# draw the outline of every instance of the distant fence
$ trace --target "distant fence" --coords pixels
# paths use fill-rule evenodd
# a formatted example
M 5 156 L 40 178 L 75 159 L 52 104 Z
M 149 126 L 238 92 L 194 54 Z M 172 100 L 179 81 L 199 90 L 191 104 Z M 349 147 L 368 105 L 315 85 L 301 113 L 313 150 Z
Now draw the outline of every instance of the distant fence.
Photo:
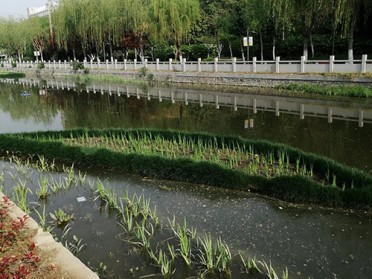
M 281 60 L 278 56 L 275 61 L 258 61 L 254 56 L 252 61 L 239 61 L 235 58 L 221 61 L 216 58 L 211 62 L 206 62 L 199 59 L 196 61 L 186 61 L 186 58 L 181 61 L 174 61 L 170 59 L 166 62 L 157 60 L 149 62 L 146 58 L 143 62 L 138 60 L 130 61 L 125 60 L 121 62 L 114 60 L 99 61 L 95 62 L 91 61 L 83 61 L 84 67 L 93 70 L 108 70 L 135 71 L 144 68 L 153 71 L 201 72 L 208 73 L 226 72 L 237 73 L 372 73 L 372 60 L 367 60 L 367 55 L 363 55 L 361 60 L 335 60 L 335 56 L 330 56 L 329 60 L 306 60 L 303 55 L 300 60 Z M 72 68 L 71 64 L 66 61 L 44 61 L 44 65 L 46 69 L 63 69 L 67 70 Z M 16 68 L 37 68 L 40 62 L 16 62 Z M 10 68 L 13 63 L 4 61 L 2 66 Z

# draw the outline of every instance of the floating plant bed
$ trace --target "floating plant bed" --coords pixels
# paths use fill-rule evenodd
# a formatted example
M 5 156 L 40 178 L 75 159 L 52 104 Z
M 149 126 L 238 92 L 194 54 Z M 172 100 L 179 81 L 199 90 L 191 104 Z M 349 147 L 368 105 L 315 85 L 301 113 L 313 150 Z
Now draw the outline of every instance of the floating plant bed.
M 71 131 L 30 133 L 7 135 L 0 135 L 0 150 L 32 155 L 39 154 L 47 158 L 83 166 L 113 169 L 147 176 L 195 183 L 246 191 L 254 191 L 292 202 L 305 202 L 336 206 L 372 209 L 372 177 L 365 173 L 320 156 L 304 152 L 286 145 L 276 144 L 265 141 L 247 140 L 235 137 L 222 137 L 204 134 L 188 133 L 175 131 L 141 130 L 92 130 L 80 129 Z

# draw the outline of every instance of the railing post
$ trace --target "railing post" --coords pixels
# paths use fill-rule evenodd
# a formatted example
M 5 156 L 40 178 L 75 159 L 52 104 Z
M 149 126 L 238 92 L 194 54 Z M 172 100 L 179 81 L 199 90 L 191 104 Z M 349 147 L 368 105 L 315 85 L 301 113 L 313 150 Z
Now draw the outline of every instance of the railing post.
M 159 58 L 157 58 L 156 61 L 156 71 L 159 71 Z
M 214 72 L 217 72 L 218 70 L 218 63 L 217 65 L 218 61 L 218 58 L 216 58 L 218 57 L 214 58 Z
M 137 59 L 134 59 L 133 69 L 136 70 L 137 70 Z
M 186 72 L 186 58 L 183 58 L 182 65 L 182 71 L 185 72 Z
M 56 69 L 56 62 L 57 61 L 53 60 L 53 69 Z
M 90 69 L 93 69 L 93 63 L 91 58 L 90 61 Z
M 278 73 L 276 74 L 280 73 L 280 58 L 281 57 L 277 56 L 275 62 L 275 73 Z
M 114 69 L 117 70 L 117 59 L 115 59 L 114 62 Z
M 110 69 L 109 68 L 109 61 L 110 60 L 106 59 L 106 70 Z
M 301 66 L 300 71 L 301 73 L 305 73 L 305 63 L 306 57 L 305 56 L 301 56 Z
M 169 71 L 172 71 L 172 58 L 169 58 L 169 68 L 168 66 Z
M 98 69 L 100 69 L 100 59 L 98 57 L 97 60 Z
M 236 61 L 237 61 L 236 57 L 233 57 L 232 60 L 232 72 L 235 73 L 236 73 Z
M 361 69 L 361 73 L 366 73 L 367 61 L 367 55 L 362 55 Z
M 257 57 L 253 57 L 252 61 L 253 65 L 252 63 L 253 71 L 255 74 L 257 71 Z
M 66 71 L 67 68 L 67 64 L 65 59 L 64 61 L 64 68 Z
M 330 73 L 334 72 L 334 64 L 335 56 L 333 55 L 330 56 L 329 65 L 329 71 Z
M 197 68 L 198 72 L 201 72 L 201 58 L 198 58 L 197 63 Z
M 127 70 L 127 59 L 124 59 L 124 70 Z
M 148 64 L 148 60 L 146 59 L 144 59 L 144 66 L 147 70 L 148 67 L 147 62 Z

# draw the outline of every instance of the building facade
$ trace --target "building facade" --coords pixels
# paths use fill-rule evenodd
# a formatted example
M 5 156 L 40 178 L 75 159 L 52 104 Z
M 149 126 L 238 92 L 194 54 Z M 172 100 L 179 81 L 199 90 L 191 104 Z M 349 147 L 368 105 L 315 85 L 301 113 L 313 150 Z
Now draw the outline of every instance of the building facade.
M 39 17 L 48 16 L 49 12 L 49 10 L 51 10 L 55 9 L 58 5 L 58 0 L 48 0 L 48 1 L 45 5 L 38 7 L 28 7 L 27 9 L 27 13 L 28 17 L 35 17 L 33 16 Z

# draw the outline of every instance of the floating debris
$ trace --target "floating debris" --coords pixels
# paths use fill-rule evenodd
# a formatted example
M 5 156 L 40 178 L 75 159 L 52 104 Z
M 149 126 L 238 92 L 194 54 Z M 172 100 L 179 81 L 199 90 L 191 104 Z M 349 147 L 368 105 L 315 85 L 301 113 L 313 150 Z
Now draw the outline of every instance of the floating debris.
M 78 197 L 77 200 L 79 202 L 85 202 L 86 200 L 87 199 L 83 196 L 84 197 Z
M 25 97 L 29 96 L 32 94 L 26 91 L 22 91 L 24 92 L 20 93 L 20 96 Z

